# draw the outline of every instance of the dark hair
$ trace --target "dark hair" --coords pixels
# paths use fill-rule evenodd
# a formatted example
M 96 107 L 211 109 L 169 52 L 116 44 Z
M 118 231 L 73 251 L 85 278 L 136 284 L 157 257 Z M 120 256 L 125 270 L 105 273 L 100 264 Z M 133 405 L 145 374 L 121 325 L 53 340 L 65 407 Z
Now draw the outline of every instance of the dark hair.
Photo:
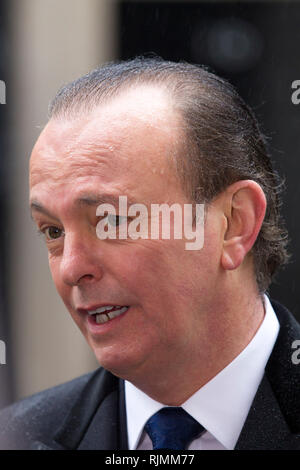
M 159 58 L 147 58 L 140 57 L 127 61 L 107 64 L 99 68 L 63 87 L 54 98 L 49 107 L 49 118 L 61 117 L 70 118 L 82 112 L 88 112 L 98 105 L 122 92 L 125 88 L 134 87 L 140 84 L 153 84 L 164 88 L 171 95 L 175 107 L 184 118 L 185 150 L 181 152 L 176 162 L 185 190 L 195 202 L 209 202 L 231 184 L 239 180 L 250 179 L 255 181 L 263 188 L 267 201 L 266 215 L 259 234 L 253 248 L 254 262 L 257 282 L 260 292 L 264 292 L 269 285 L 273 276 L 280 266 L 286 263 L 289 257 L 286 250 L 287 234 L 280 216 L 280 192 L 282 185 L 277 174 L 274 170 L 267 150 L 266 139 L 262 134 L 253 113 L 230 84 L 201 66 L 181 62 L 177 63 L 163 60 Z

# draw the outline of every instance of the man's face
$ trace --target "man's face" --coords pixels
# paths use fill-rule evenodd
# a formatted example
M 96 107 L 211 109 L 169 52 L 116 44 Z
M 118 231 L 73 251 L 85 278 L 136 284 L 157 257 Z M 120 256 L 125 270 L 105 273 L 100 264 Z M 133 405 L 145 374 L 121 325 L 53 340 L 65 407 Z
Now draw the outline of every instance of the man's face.
M 176 367 L 192 360 L 195 352 L 201 345 L 205 348 L 212 317 L 218 300 L 219 263 L 221 248 L 218 238 L 220 227 L 213 210 L 209 210 L 206 221 L 204 247 L 199 251 L 189 251 L 184 248 L 186 240 L 116 239 L 99 240 L 96 233 L 96 226 L 99 221 L 95 211 L 100 202 L 112 202 L 120 196 L 127 196 L 129 202 L 144 203 L 150 211 L 151 203 L 183 204 L 190 202 L 183 192 L 171 162 L 178 150 L 181 139 L 180 120 L 163 92 L 156 89 L 143 88 L 124 94 L 86 116 L 75 120 L 51 120 L 42 133 L 33 151 L 30 170 L 31 199 L 33 216 L 39 228 L 44 231 L 47 242 L 50 268 L 57 289 L 72 317 L 86 338 L 101 365 L 122 377 L 129 377 L 152 370 Z M 98 324 L 91 312 L 107 306 L 122 307 L 122 314 L 104 323 Z

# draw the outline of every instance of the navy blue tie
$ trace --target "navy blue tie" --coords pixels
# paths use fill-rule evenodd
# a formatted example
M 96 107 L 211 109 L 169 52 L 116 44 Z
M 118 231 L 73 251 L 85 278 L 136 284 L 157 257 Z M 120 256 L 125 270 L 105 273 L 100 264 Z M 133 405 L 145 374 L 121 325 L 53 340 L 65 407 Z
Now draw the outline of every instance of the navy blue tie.
M 180 407 L 166 407 L 154 414 L 147 422 L 144 428 L 151 438 L 154 450 L 159 449 L 182 450 L 186 449 L 188 446 L 204 429 L 195 419 Z

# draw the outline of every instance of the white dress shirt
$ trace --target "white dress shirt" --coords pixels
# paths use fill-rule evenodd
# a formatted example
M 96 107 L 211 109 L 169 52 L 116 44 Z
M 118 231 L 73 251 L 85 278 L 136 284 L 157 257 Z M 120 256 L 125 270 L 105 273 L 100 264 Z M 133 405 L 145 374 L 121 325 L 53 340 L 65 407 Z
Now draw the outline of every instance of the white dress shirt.
M 240 354 L 212 379 L 180 406 L 192 416 L 207 430 L 189 445 L 188 450 L 233 450 L 236 444 L 251 406 L 253 400 L 264 373 L 265 367 L 275 343 L 279 330 L 279 323 L 268 297 L 265 295 L 265 315 L 263 321 L 253 338 Z M 127 422 L 129 449 L 152 450 L 152 443 L 149 436 L 144 430 L 144 426 L 150 417 L 165 406 L 151 398 L 128 381 L 125 381 L 125 391 Z

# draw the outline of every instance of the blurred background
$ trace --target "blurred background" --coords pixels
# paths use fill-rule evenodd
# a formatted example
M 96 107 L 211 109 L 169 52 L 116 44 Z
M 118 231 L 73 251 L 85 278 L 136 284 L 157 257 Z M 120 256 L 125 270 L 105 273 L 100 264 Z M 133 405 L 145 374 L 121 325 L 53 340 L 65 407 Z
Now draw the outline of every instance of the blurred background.
M 300 80 L 299 46 L 300 42 L 300 3 L 284 1 L 253 2 L 233 1 L 214 2 L 190 1 L 49 0 L 0 0 L 0 79 L 6 82 L 6 104 L 0 104 L 0 210 L 2 225 L 0 233 L 0 339 L 6 343 L 6 364 L 0 364 L 0 407 L 25 396 L 67 380 L 94 369 L 98 366 L 84 339 L 73 323 L 56 292 L 49 273 L 46 249 L 42 240 L 37 235 L 28 211 L 28 161 L 33 145 L 46 121 L 48 103 L 60 86 L 109 60 L 130 58 L 138 54 L 156 54 L 171 60 L 184 60 L 207 65 L 218 74 L 231 81 L 254 110 L 265 133 L 269 138 L 274 165 L 286 181 L 283 211 L 290 234 L 290 251 L 293 255 L 290 265 L 280 274 L 270 290 L 271 296 L 282 302 L 300 319 L 300 292 L 297 288 L 299 269 L 300 244 L 298 239 L 300 228 L 297 203 L 300 195 L 300 186 L 298 182 L 300 131 L 300 105 L 294 105 L 291 100 L 293 80 Z

